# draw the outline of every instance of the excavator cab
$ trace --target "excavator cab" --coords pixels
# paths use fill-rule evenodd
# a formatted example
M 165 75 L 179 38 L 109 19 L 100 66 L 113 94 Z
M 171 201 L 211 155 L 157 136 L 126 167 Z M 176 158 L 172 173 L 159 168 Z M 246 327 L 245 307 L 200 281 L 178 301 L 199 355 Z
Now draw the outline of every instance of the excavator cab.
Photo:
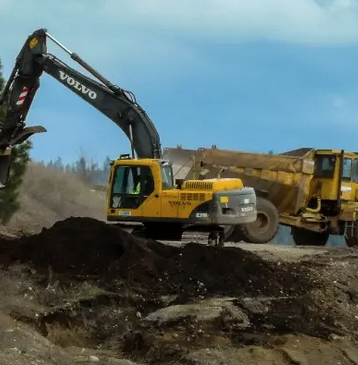
M 167 190 L 175 188 L 174 184 L 172 167 L 169 161 L 153 159 L 132 159 L 129 154 L 121 155 L 117 162 L 112 162 L 112 167 L 110 179 L 110 187 L 109 206 L 111 211 L 118 208 L 123 209 L 137 209 L 141 207 L 143 203 L 152 197 L 158 198 L 160 190 Z M 119 215 L 129 215 L 129 213 L 121 211 Z

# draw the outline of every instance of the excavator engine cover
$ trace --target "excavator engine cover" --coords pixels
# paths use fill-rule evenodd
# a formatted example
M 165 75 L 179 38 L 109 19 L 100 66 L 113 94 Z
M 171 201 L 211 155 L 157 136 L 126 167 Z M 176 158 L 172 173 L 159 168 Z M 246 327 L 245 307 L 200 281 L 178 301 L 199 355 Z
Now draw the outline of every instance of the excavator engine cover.
M 257 218 L 256 205 L 256 195 L 254 189 L 250 187 L 244 187 L 240 179 L 208 179 L 200 181 L 194 180 L 189 180 L 185 181 L 180 192 L 180 199 L 187 199 L 198 194 L 204 194 L 209 191 L 212 194 L 210 199 L 194 208 L 189 216 L 189 220 L 193 223 L 202 225 L 206 223 L 214 225 L 234 225 L 254 222 Z
M 246 187 L 241 189 L 222 191 L 213 193 L 212 203 L 207 212 L 195 212 L 196 223 L 206 217 L 206 213 L 209 218 L 211 223 L 211 224 L 220 225 L 233 225 L 251 223 L 255 221 L 257 217 L 256 206 L 256 197 L 254 189 L 250 187 Z

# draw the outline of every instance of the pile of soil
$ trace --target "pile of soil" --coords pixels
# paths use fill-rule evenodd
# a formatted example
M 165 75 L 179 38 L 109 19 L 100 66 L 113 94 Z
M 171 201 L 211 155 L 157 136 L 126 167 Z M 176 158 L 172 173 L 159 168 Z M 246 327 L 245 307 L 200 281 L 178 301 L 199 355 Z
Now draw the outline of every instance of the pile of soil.
M 254 253 L 235 247 L 230 247 L 220 248 L 191 243 L 184 247 L 178 256 L 173 260 L 175 269 L 171 271 L 172 275 L 170 279 L 179 282 L 184 292 L 194 285 L 200 293 L 205 293 L 235 296 L 244 294 L 250 296 L 278 296 L 295 294 L 299 295 L 307 291 L 310 286 L 310 271 L 307 269 L 302 271 L 303 265 L 298 266 L 293 264 L 275 263 L 266 261 Z
M 39 272 L 47 273 L 50 266 L 54 273 L 65 274 L 69 276 L 82 275 L 97 276 L 108 286 L 115 280 L 125 281 L 130 287 L 150 292 L 154 295 L 165 294 L 179 294 L 183 296 L 232 295 L 285 295 L 293 292 L 297 295 L 306 291 L 310 284 L 308 272 L 285 264 L 279 265 L 265 261 L 253 253 L 236 248 L 218 248 L 192 243 L 182 247 L 173 247 L 154 241 L 137 238 L 119 227 L 90 218 L 72 217 L 54 224 L 50 229 L 45 229 L 39 234 L 14 240 L 0 239 L 0 264 L 7 266 L 16 261 L 31 265 Z
M 9 241 L 1 240 L 0 247 L 0 255 L 2 255 L 3 263 L 10 262 L 18 260 L 23 263 L 29 262 L 38 269 L 47 269 L 50 265 L 54 271 L 58 273 L 81 274 L 100 274 L 110 266 L 113 261 L 118 259 L 127 251 L 131 248 L 135 249 L 140 247 L 132 236 L 126 232 L 91 218 L 71 218 L 58 222 L 48 229 L 44 228 L 41 233 L 27 237 L 22 237 L 18 239 Z
M 276 348 L 283 335 L 298 333 L 328 339 L 343 336 L 357 340 L 358 256 L 351 251 L 345 254 L 332 253 L 294 263 L 266 260 L 252 252 L 234 247 L 219 248 L 191 243 L 181 248 L 135 237 L 118 226 L 93 219 L 72 217 L 57 223 L 36 235 L 14 239 L 0 238 L 0 260 L 3 294 L 7 285 L 19 291 L 11 303 L 9 311 L 14 318 L 29 324 L 55 344 L 66 347 L 77 344 L 78 348 L 99 348 L 141 363 L 165 364 L 170 363 L 207 364 L 206 358 L 200 363 L 191 361 L 192 351 L 204 351 L 206 357 L 209 352 L 252 345 Z M 303 363 L 294 353 L 293 360 L 276 361 L 283 364 Z M 25 264 L 25 274 L 17 269 L 16 263 Z M 49 286 L 49 270 L 55 278 Z M 29 275 L 27 267 L 32 267 Z

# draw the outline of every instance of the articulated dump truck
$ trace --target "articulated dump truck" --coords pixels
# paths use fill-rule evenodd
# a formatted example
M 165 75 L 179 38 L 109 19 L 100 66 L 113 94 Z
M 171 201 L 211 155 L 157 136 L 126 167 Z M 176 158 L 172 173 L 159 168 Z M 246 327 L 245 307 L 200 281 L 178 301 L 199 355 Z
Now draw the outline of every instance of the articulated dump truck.
M 245 185 L 254 187 L 257 198 L 257 218 L 255 222 L 244 226 L 237 226 L 227 241 L 236 242 L 243 241 L 249 243 L 266 243 L 272 240 L 277 233 L 280 224 L 291 227 L 291 234 L 296 245 L 315 245 L 324 246 L 327 242 L 330 235 L 343 235 L 348 246 L 358 246 L 358 228 L 356 215 L 358 207 L 358 153 L 349 152 L 342 150 L 303 148 L 286 152 L 281 154 L 261 154 L 217 149 L 216 147 L 193 150 L 178 148 L 164 148 L 164 157 L 174 162 L 173 166 L 175 177 L 181 179 L 194 178 L 204 180 L 216 177 L 225 178 L 240 178 Z

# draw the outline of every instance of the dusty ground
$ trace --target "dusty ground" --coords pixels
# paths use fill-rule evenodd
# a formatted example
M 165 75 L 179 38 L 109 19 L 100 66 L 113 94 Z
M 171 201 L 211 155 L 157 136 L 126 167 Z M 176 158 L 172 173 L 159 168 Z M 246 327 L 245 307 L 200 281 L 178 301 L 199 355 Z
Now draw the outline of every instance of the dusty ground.
M 102 220 L 106 219 L 106 196 L 105 192 L 96 191 L 92 191 L 73 175 L 64 173 L 60 171 L 51 169 L 37 163 L 31 163 L 28 167 L 20 193 L 20 198 L 21 208 L 15 215 L 8 226 L 0 228 L 0 232 L 25 233 L 37 233 L 41 231 L 42 227 L 49 227 L 58 221 L 73 216 L 87 216 Z
M 89 218 L 71 218 L 60 222 L 37 235 L 18 239 L 0 240 L 0 289 L 2 296 L 0 303 L 0 364 L 155 364 L 211 364 L 215 365 L 248 364 L 333 364 L 358 364 L 358 251 L 351 249 L 310 250 L 263 247 L 230 247 L 219 249 L 198 244 L 188 244 L 184 247 L 176 247 L 138 239 L 117 227 Z

